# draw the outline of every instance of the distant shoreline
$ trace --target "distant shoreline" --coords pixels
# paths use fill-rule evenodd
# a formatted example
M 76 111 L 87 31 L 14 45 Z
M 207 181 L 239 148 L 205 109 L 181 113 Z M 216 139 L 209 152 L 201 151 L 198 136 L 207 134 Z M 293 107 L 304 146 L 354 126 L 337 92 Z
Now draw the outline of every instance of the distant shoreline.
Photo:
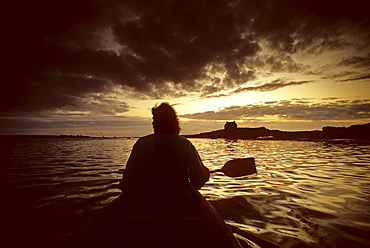
M 190 138 L 208 138 L 215 139 L 219 138 L 234 139 L 268 140 L 316 140 L 314 141 L 322 140 L 345 139 L 352 139 L 370 141 L 370 123 L 359 125 L 354 125 L 347 127 L 340 127 L 326 126 L 321 129 L 323 130 L 303 131 L 289 131 L 271 130 L 264 127 L 252 128 L 239 128 L 235 121 L 233 122 L 226 122 L 223 129 L 195 134 L 182 135 L 183 137 Z M 19 135 L 1 134 L 0 138 L 41 138 L 86 139 L 136 139 L 141 137 L 115 137 L 78 135 Z
M 316 140 L 339 139 L 349 139 L 370 140 L 370 123 L 362 125 L 353 125 L 349 127 L 337 127 L 327 126 L 322 128 L 322 130 L 306 131 L 290 131 L 270 130 L 264 127 L 254 128 L 238 128 L 236 122 L 234 121 L 225 123 L 224 129 L 191 135 L 182 135 L 187 138 L 216 138 L 239 139 L 268 140 Z
M 140 137 L 116 137 L 96 136 L 77 135 L 31 135 L 33 134 L 27 135 L 15 135 L 3 134 L 5 135 L 0 135 L 0 139 L 1 137 L 5 137 L 30 138 L 61 138 L 80 139 L 129 139 L 134 138 L 132 139 L 139 138 Z

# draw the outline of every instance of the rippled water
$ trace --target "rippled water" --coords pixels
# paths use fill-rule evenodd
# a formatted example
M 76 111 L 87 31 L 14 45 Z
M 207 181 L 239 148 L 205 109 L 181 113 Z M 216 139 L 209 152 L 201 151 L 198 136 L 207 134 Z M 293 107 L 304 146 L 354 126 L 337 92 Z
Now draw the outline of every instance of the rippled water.
M 241 140 L 233 141 L 222 139 L 191 139 L 192 143 L 196 146 L 205 165 L 211 169 L 218 169 L 227 161 L 234 158 L 255 157 L 258 173 L 256 174 L 232 179 L 219 173 L 214 174 L 201 192 L 216 208 L 228 223 L 238 230 L 245 231 L 284 247 L 370 247 L 370 144 L 346 140 L 338 141 L 315 142 L 305 141 Z M 2 197 L 1 211 L 7 231 L 1 231 L 3 242 L 12 243 L 12 248 L 31 243 L 35 247 L 50 247 L 57 244 L 71 233 L 79 228 L 95 213 L 119 195 L 118 181 L 121 177 L 135 139 L 31 138 L 9 138 L 1 137 L 1 150 L 0 185 Z

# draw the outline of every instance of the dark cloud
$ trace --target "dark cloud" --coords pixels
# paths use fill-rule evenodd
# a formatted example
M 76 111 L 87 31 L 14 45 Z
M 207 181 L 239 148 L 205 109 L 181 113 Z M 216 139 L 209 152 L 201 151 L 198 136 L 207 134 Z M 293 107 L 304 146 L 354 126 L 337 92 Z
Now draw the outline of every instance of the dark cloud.
M 370 68 L 370 53 L 362 56 L 358 55 L 354 56 L 349 56 L 341 58 L 337 63 L 326 65 L 319 69 L 319 73 L 322 75 L 322 79 L 332 79 L 336 81 L 344 82 L 349 81 L 354 81 L 361 80 L 370 78 L 368 72 Z
M 312 68 L 308 65 L 305 65 L 301 63 L 295 62 L 291 55 L 286 53 L 282 54 L 272 55 L 274 54 L 265 55 L 253 56 L 245 58 L 244 65 L 248 68 L 253 68 L 254 73 L 256 78 L 258 73 L 260 76 L 269 76 L 275 73 L 301 73 L 303 74 L 308 72 Z
M 336 65 L 341 66 L 349 66 L 357 68 L 365 68 L 369 69 L 370 67 L 370 53 L 364 56 L 349 56 L 345 58 L 344 58 Z
M 347 78 L 349 76 L 353 76 L 354 74 L 358 74 L 358 72 L 352 71 L 343 71 L 339 73 L 336 73 L 321 77 L 324 79 L 336 79 Z
M 278 78 L 278 79 L 271 81 L 271 82 L 260 85 L 244 87 L 240 87 L 226 94 L 227 93 L 219 94 L 215 94 L 209 95 L 205 98 L 213 98 L 226 97 L 232 95 L 238 94 L 244 92 L 248 92 L 252 91 L 263 92 L 273 91 L 282 88 L 290 86 L 294 86 L 306 84 L 313 82 L 311 81 L 294 81 L 284 78 Z
M 361 80 L 370 79 L 370 74 L 365 74 L 355 77 L 344 79 L 338 81 L 344 82 L 349 81 L 356 81 Z
M 259 104 L 253 104 L 242 106 L 233 106 L 219 109 L 218 111 L 210 111 L 180 116 L 184 118 L 206 120 L 234 120 L 251 119 L 267 117 L 279 118 L 285 120 L 312 120 L 316 121 L 325 120 L 334 120 L 363 119 L 370 118 L 370 99 L 348 101 L 350 100 L 339 100 L 328 102 L 317 103 L 302 99 L 291 99 L 293 100 L 272 101 Z
M 276 90 L 281 88 L 289 86 L 293 86 L 305 84 L 312 82 L 310 81 L 290 81 L 286 79 L 282 78 L 278 78 L 280 79 L 273 80 L 272 82 L 257 86 L 245 87 L 240 88 L 231 93 L 237 93 L 249 91 L 260 91 L 264 92 Z
M 154 98 L 166 96 L 181 96 L 195 92 L 205 96 L 224 90 L 243 89 L 267 91 L 290 85 L 306 83 L 308 81 L 270 84 L 258 88 L 248 87 L 244 84 L 263 75 L 280 72 L 306 73 L 309 67 L 294 60 L 294 54 L 302 52 L 318 54 L 328 50 L 342 49 L 353 45 L 343 38 L 342 34 L 354 35 L 355 44 L 365 46 L 363 40 L 369 40 L 369 18 L 363 1 L 306 1 L 275 1 L 271 0 L 227 1 L 128 1 L 109 0 L 105 1 L 43 1 L 39 0 L 5 5 L 8 26 L 5 30 L 4 59 L 2 81 L 7 86 L 1 97 L 0 112 L 19 111 L 34 111 L 58 109 L 76 109 L 89 103 L 94 94 L 102 93 L 106 98 L 101 98 L 101 107 L 91 107 L 90 111 L 104 112 L 110 95 L 121 89 Z M 369 64 L 357 55 L 340 63 L 356 66 Z M 120 100 L 121 109 L 110 112 L 125 111 L 126 105 Z

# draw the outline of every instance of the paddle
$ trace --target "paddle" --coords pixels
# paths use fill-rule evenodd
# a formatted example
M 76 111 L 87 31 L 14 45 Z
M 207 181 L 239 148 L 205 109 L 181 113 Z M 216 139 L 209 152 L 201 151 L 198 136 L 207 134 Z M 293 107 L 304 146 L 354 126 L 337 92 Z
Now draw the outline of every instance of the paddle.
M 226 175 L 230 177 L 236 177 L 248 175 L 252 174 L 257 172 L 254 159 L 255 158 L 252 157 L 248 158 L 240 158 L 231 160 L 225 163 L 223 167 L 220 169 L 210 171 L 211 173 L 216 172 L 222 172 Z

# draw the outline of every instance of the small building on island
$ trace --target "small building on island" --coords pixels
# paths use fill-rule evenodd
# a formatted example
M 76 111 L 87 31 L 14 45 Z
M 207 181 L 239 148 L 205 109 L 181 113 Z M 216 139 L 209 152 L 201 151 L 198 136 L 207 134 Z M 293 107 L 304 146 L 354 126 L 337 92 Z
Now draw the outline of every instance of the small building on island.
M 237 125 L 235 121 L 231 122 L 226 122 L 224 126 L 225 133 L 225 137 L 232 139 L 238 138 L 237 137 L 238 128 Z

